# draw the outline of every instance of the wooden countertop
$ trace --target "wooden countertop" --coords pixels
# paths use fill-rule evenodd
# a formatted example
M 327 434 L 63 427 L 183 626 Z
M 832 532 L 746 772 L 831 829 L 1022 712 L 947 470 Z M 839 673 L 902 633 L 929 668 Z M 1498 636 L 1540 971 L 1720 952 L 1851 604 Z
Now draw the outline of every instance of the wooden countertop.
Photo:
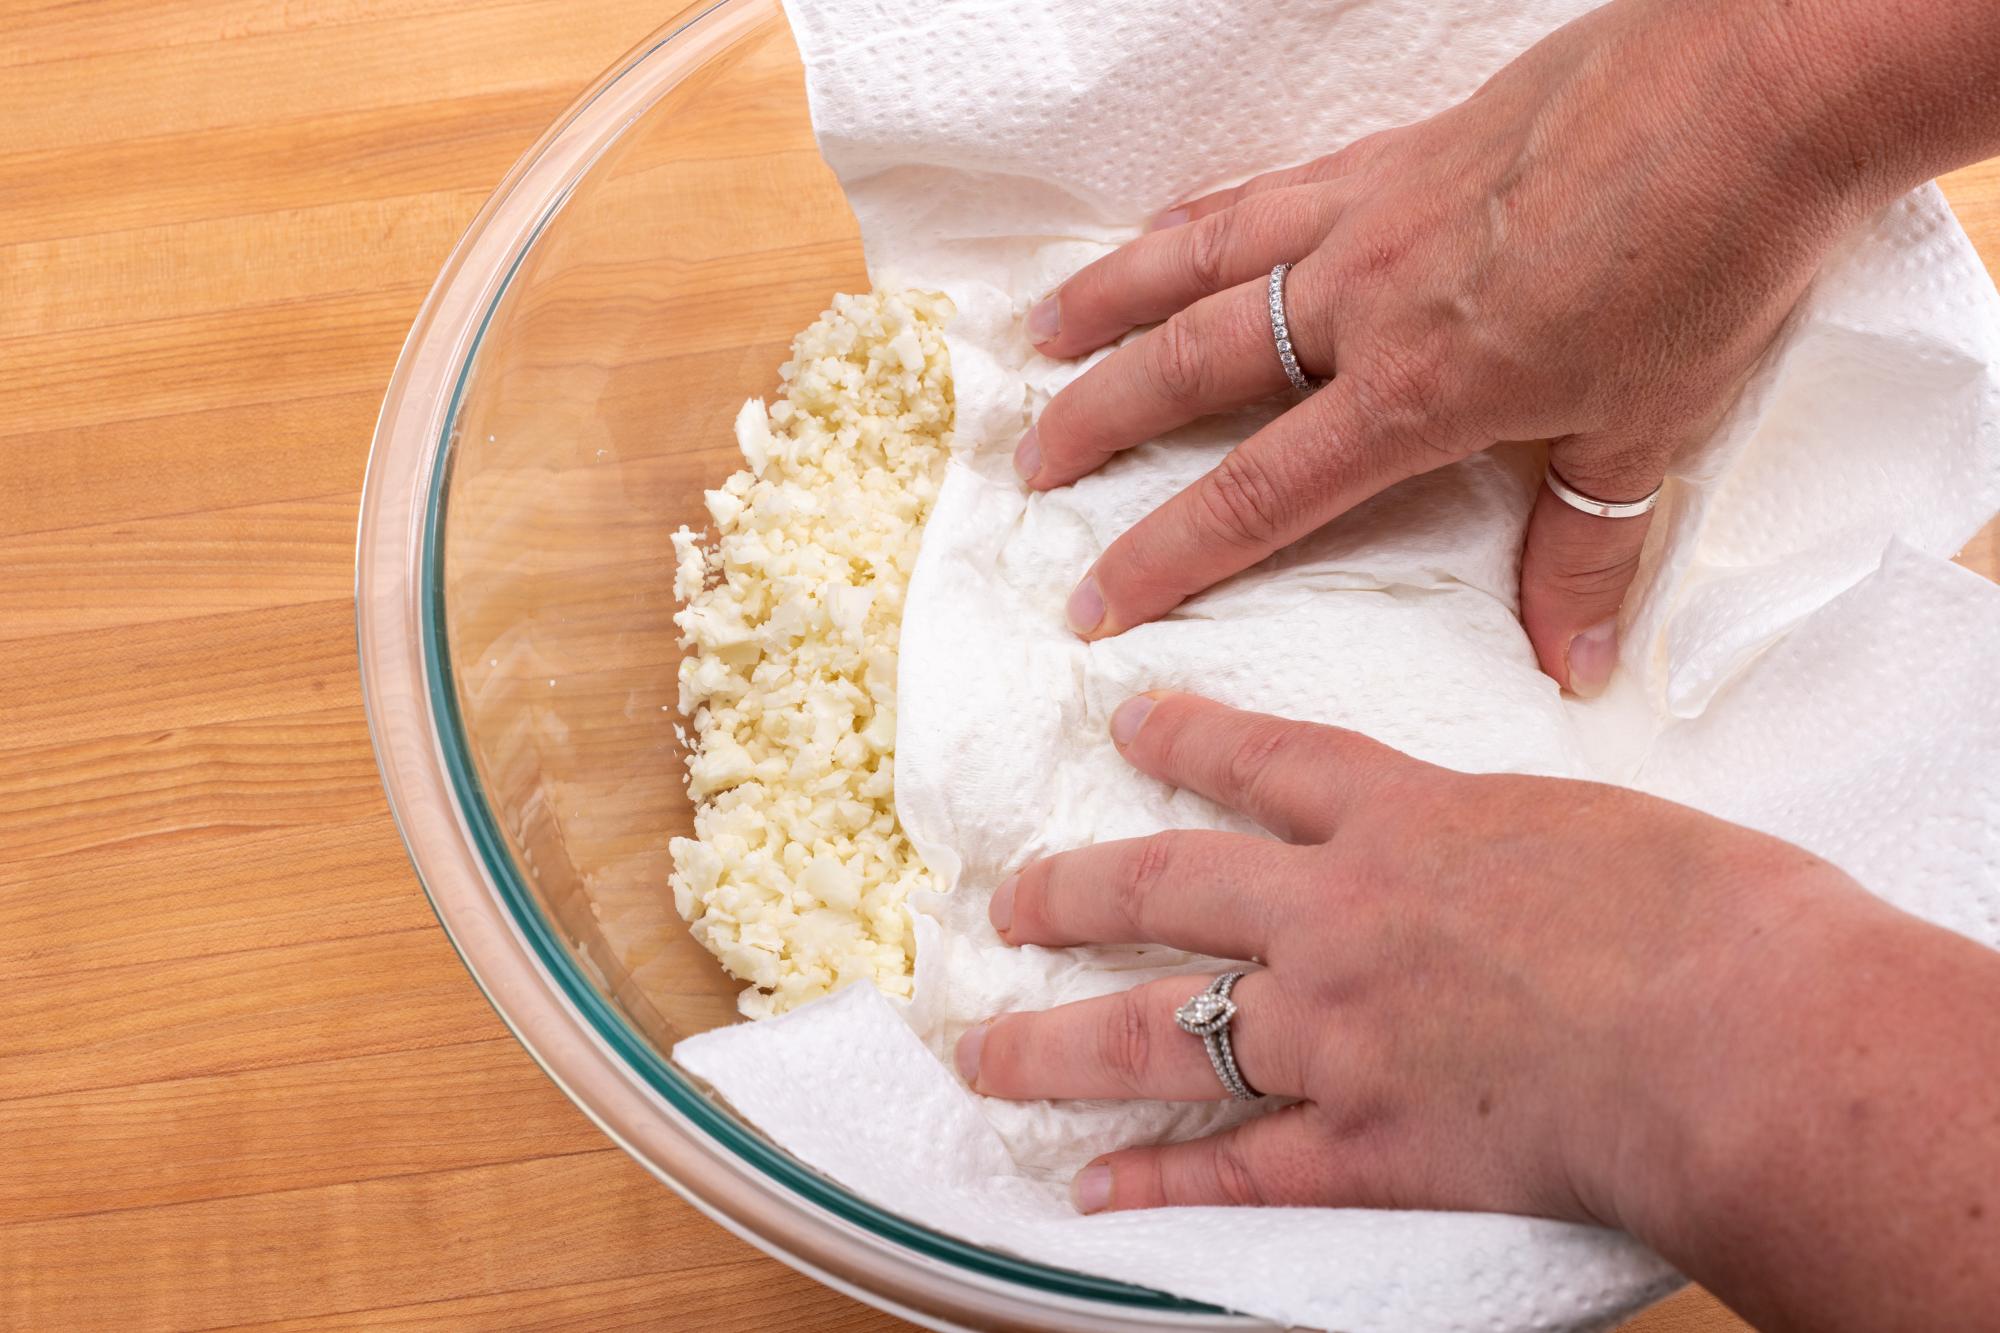
M 169 5 L 0 0 L 0 601 L 0 1325 L 8 1328 L 501 1327 L 877 1330 L 903 1327 L 769 1261 L 697 1216 L 600 1136 L 516 1047 L 462 969 L 420 894 L 380 794 L 357 689 L 350 596 L 355 506 L 377 405 L 410 320 L 445 255 L 495 181 L 582 85 L 669 14 L 638 0 L 185 0 Z M 1990 263 L 2000 259 L 2000 163 L 1949 182 Z M 1735 1326 L 1694 1292 L 1632 1324 L 1651 1333 Z M 1977 560 L 1999 571 L 1991 529 Z

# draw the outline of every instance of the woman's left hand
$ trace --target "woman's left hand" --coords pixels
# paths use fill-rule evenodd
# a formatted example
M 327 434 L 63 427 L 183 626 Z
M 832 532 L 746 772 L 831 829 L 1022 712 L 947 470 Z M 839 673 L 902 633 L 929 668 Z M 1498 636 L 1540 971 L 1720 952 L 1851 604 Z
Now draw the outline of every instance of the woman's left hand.
M 1800 44 L 1800 31 L 1851 30 L 1850 70 L 1877 66 L 1876 4 L 1773 5 L 1764 0 L 1615 0 L 1546 36 L 1456 107 L 1168 210 L 1150 231 L 1077 272 L 1027 314 L 1024 331 L 1046 356 L 1075 359 L 1152 324 L 1057 393 L 1016 447 L 1016 467 L 1033 491 L 1068 486 L 1120 453 L 1193 421 L 1288 391 L 1268 303 L 1274 265 L 1296 263 L 1284 285 L 1287 340 L 1303 378 L 1331 377 L 1114 540 L 1083 575 L 1066 604 L 1070 628 L 1093 641 L 1157 619 L 1191 596 L 1249 568 L 1395 483 L 1508 440 L 1550 439 L 1550 466 L 1570 488 L 1603 502 L 1637 502 L 1657 492 L 1675 455 L 1712 432 L 1832 246 L 1850 226 L 1921 179 L 1934 152 L 1861 150 L 1879 114 L 1838 94 L 1820 50 Z M 1585 513 L 1544 491 L 1527 517 L 1519 585 L 1521 623 L 1546 673 L 1579 696 L 1600 693 L 1614 669 L 1619 607 L 1638 567 L 1649 519 Z M 1923 68 L 1958 57 L 1943 14 Z M 1934 109 L 1881 121 L 1885 129 L 1963 118 Z M 1938 103 L 1973 108 L 1979 99 L 1954 91 Z M 1987 32 L 1961 0 L 1963 30 Z
M 1891 913 L 1838 870 L 1790 845 L 1635 791 L 1556 779 L 1461 774 L 1417 761 L 1351 732 L 1240 712 L 1190 695 L 1133 698 L 1113 719 L 1114 740 L 1139 769 L 1252 816 L 1277 838 L 1188 830 L 1069 851 L 1033 862 L 995 893 L 990 918 L 1008 944 L 1057 947 L 1142 942 L 1263 963 L 1235 987 L 1234 1052 L 1251 1087 L 1299 1103 L 1206 1140 L 1118 1151 L 1081 1172 L 1072 1193 L 1084 1212 L 1175 1204 L 1289 1204 L 1497 1210 L 1618 1223 L 1637 1205 L 1627 1167 L 1691 1133 L 1683 1114 L 1700 1096 L 1724 1035 L 1712 1016 L 1742 999 L 1746 980 L 1771 975 L 1777 927 L 1810 906 L 1817 929 Z M 1043 1012 L 1002 1015 L 967 1034 L 958 1047 L 959 1070 L 976 1091 L 1000 1098 L 1216 1099 L 1226 1096 L 1199 1040 L 1175 1027 L 1174 1010 L 1211 979 L 1188 975 Z

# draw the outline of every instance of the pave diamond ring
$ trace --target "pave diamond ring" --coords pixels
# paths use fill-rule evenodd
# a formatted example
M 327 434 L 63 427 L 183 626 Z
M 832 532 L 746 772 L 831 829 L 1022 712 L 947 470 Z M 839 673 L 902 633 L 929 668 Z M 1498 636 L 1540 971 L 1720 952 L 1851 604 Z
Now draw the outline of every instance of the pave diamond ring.
M 1231 1097 L 1241 1100 L 1256 1100 L 1260 1095 L 1244 1079 L 1236 1063 L 1231 1042 L 1231 1025 L 1239 1010 L 1230 993 L 1234 986 L 1245 974 L 1240 971 L 1220 975 L 1206 988 L 1183 1003 L 1175 1013 L 1175 1023 L 1185 1032 L 1201 1038 L 1219 1080 Z
M 1303 371 L 1295 354 L 1285 304 L 1285 280 L 1293 265 L 1289 263 L 1280 263 L 1271 272 L 1268 285 L 1268 298 L 1270 321 L 1279 359 L 1287 378 L 1295 390 L 1302 395 L 1312 393 L 1319 385 Z

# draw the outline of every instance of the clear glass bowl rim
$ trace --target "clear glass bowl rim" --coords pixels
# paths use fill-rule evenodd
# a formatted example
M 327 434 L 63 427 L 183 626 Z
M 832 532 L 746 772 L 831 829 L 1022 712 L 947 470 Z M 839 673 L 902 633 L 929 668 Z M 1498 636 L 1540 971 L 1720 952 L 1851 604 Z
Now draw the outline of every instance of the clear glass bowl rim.
M 457 701 L 445 631 L 442 532 L 459 410 L 477 351 L 514 276 L 580 179 L 630 125 L 689 71 L 778 12 L 777 0 L 720 0 L 669 23 L 619 61 L 573 103 L 508 174 L 461 238 L 414 322 L 385 397 L 364 483 L 357 538 L 356 615 L 364 704 L 385 790 L 417 875 L 454 947 L 498 1014 L 549 1076 L 614 1142 L 711 1218 L 758 1247 L 848 1294 L 933 1327 L 955 1327 L 961 1317 L 1025 1319 L 1032 1327 L 1236 1329 L 1263 1325 L 1164 1294 L 1022 1260 L 919 1226 L 869 1203 L 784 1154 L 712 1103 L 605 1001 L 561 941 L 520 875 L 474 769 Z

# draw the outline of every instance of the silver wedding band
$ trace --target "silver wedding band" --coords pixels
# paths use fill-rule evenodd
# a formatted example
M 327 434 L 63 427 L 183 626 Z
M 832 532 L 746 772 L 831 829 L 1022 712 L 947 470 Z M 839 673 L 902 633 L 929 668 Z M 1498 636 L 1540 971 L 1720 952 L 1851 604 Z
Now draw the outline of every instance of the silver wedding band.
M 1320 386 L 1303 371 L 1295 355 L 1286 311 L 1285 294 L 1286 277 L 1294 265 L 1280 262 L 1271 272 L 1268 285 L 1268 300 L 1271 326 L 1278 356 L 1285 374 L 1295 391 L 1302 395 L 1311 393 Z
M 1608 502 L 1586 495 L 1570 486 L 1560 478 L 1552 465 L 1544 471 L 1547 488 L 1560 500 L 1574 509 L 1601 518 L 1620 519 L 1637 517 L 1649 513 L 1657 504 L 1663 489 L 1663 484 L 1641 499 L 1629 502 Z
M 1231 1097 L 1240 1100 L 1256 1100 L 1261 1096 L 1243 1078 L 1234 1056 L 1231 1038 L 1231 1025 L 1239 1010 L 1230 993 L 1234 986 L 1245 974 L 1240 971 L 1222 975 L 1179 1007 L 1175 1014 L 1175 1023 L 1185 1032 L 1201 1038 L 1218 1079 Z

